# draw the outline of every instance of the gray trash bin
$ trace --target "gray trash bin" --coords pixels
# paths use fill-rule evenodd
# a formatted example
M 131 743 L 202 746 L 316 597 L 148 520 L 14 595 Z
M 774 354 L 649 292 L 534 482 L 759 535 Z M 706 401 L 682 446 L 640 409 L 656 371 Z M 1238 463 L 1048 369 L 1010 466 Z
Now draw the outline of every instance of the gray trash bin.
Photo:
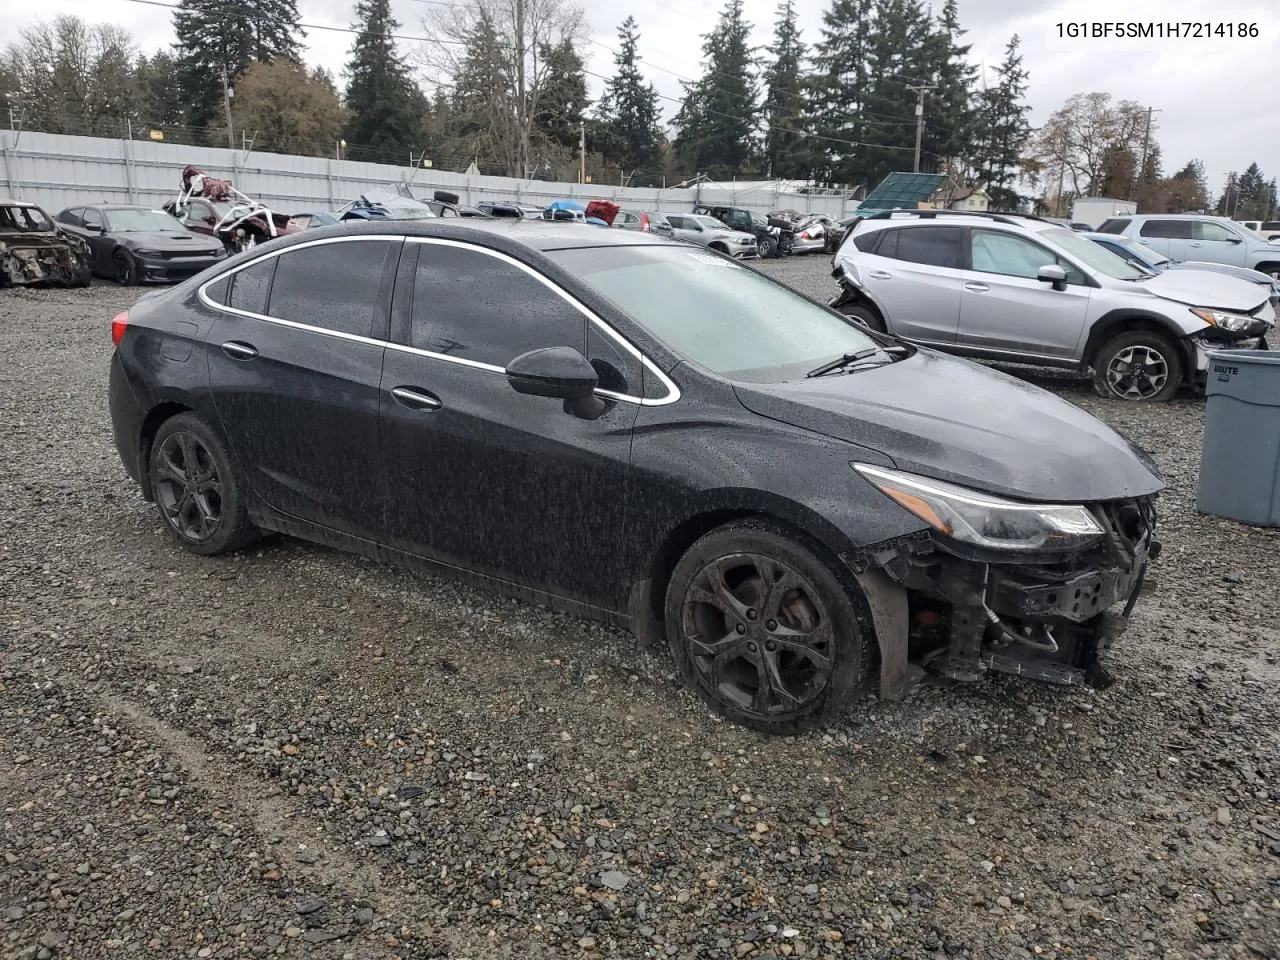
M 1280 350 L 1222 350 L 1210 352 L 1206 394 L 1205 435 L 1198 487 L 1198 511 L 1256 525 L 1280 526 Z

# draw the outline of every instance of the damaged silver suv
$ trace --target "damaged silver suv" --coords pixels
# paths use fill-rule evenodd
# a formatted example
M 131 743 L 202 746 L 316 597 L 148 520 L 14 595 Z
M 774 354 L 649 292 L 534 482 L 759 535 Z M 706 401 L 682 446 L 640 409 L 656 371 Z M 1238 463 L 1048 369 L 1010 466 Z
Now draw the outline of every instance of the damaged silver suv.
M 830 305 L 871 328 L 962 356 L 1093 371 L 1093 382 L 1100 396 L 1129 400 L 1168 401 L 1184 384 L 1203 385 L 1212 347 L 1263 348 L 1276 317 L 1263 287 L 1228 276 L 1189 271 L 1151 275 L 1076 233 L 1039 217 L 944 211 L 893 211 L 856 221 L 835 256 L 833 273 L 843 289 Z

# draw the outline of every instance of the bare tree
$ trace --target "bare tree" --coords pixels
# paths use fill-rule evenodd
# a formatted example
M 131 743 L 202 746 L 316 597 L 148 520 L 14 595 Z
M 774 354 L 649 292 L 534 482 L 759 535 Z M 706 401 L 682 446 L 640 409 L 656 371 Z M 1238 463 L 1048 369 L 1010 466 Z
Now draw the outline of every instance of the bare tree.
M 428 39 L 415 54 L 417 62 L 435 77 L 451 81 L 454 87 L 454 109 L 460 121 L 471 124 L 472 140 L 485 144 L 513 176 L 531 175 L 535 126 L 556 64 L 544 55 L 565 43 L 578 43 L 586 37 L 582 9 L 567 0 L 464 0 L 460 3 L 432 7 L 422 23 Z
M 1147 115 L 1145 108 L 1133 101 L 1126 100 L 1113 104 L 1110 93 L 1074 94 L 1041 128 L 1033 146 L 1033 156 L 1041 163 L 1041 174 L 1048 191 L 1057 186 L 1057 196 L 1069 192 L 1076 196 L 1096 195 L 1109 186 L 1126 194 L 1139 177 Z

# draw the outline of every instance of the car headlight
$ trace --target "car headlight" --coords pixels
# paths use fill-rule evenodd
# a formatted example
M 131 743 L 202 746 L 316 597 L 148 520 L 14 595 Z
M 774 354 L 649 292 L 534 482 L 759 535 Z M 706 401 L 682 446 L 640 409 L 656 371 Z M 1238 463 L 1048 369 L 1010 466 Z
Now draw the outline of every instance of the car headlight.
M 162 255 L 159 251 L 147 249 L 139 249 L 135 251 L 135 255 L 142 258 L 152 258 L 159 257 Z
M 754 237 L 744 237 L 742 238 L 738 238 L 736 242 L 741 245 L 747 245 L 755 242 Z
M 1102 536 L 1105 532 L 1083 505 L 1022 503 L 978 492 L 945 482 L 865 464 L 853 463 L 854 468 L 882 492 L 936 530 L 962 542 L 991 549 L 1020 551 L 1073 548 Z
M 224 258 L 228 254 L 224 246 L 218 246 L 210 251 L 211 256 L 216 259 Z
M 1191 312 L 1204 322 L 1230 332 L 1245 332 L 1254 322 L 1254 318 L 1244 315 L 1206 309 L 1193 308 Z

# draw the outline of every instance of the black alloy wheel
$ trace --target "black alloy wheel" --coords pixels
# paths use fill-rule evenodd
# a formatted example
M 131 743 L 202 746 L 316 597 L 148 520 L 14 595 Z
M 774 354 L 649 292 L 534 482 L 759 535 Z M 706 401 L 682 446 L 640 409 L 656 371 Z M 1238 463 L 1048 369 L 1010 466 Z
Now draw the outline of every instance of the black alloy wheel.
M 772 733 L 794 733 L 829 720 L 841 709 L 869 671 L 868 648 L 850 597 L 832 575 L 825 563 L 782 529 L 758 520 L 725 526 L 697 542 L 676 567 L 667 599 L 667 631 L 674 655 L 687 681 L 714 707 L 736 722 Z
M 132 255 L 127 250 L 117 250 L 113 256 L 113 275 L 117 283 L 127 286 L 136 283 L 136 263 Z
M 210 555 L 237 549 L 257 537 L 257 532 L 249 521 L 240 488 L 221 440 L 205 423 L 193 414 L 185 413 L 164 422 L 154 439 L 150 457 L 150 476 L 156 504 L 170 534 L 185 548 L 196 553 Z

